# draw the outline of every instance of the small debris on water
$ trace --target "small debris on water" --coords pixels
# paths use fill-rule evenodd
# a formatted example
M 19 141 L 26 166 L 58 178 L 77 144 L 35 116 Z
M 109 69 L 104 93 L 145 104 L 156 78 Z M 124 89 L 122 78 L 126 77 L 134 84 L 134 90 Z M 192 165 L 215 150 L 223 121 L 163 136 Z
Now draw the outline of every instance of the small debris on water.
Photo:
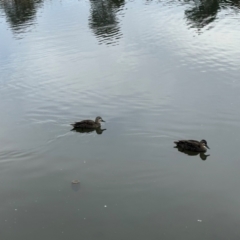
M 105 209 L 107 206 L 108 205 L 104 205 Z
M 74 180 L 73 179 L 72 184 L 79 184 L 81 182 L 78 180 Z
M 202 222 L 202 220 L 197 220 L 198 222 Z

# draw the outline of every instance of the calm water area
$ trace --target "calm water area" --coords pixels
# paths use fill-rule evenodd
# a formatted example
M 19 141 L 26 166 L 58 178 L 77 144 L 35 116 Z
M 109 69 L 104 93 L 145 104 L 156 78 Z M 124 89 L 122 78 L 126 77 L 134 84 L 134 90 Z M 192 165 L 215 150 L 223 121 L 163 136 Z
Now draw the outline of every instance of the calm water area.
M 0 240 L 157 240 L 240 240 L 240 153 L 240 28 L 240 0 L 130 0 L 0 0 L 0 196 Z M 186 154 L 175 149 L 173 142 L 180 139 L 206 139 L 210 148 L 206 154 Z M 102 126 L 105 131 L 84 133 L 71 130 L 70 123 L 86 119 L 94 119 L 99 115 L 106 121 Z M 72 180 L 79 180 L 81 184 L 71 184 Z

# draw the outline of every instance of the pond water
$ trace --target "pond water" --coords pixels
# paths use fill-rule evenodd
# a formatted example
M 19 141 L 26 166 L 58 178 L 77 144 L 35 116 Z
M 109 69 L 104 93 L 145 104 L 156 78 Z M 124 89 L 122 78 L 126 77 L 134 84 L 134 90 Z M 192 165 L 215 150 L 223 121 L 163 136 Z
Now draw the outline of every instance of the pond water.
M 1 240 L 24 240 L 83 239 L 126 240 L 139 239 L 185 240 L 240 239 L 240 231 L 238 224 L 240 220 L 240 161 L 238 149 L 240 142 L 240 44 L 240 1 L 206 0 L 127 1 L 121 0 L 71 0 L 67 1 L 53 0 L 0 0 L 0 200 L 0 224 Z M 210 148 L 206 155 L 188 155 L 173 148 L 173 141 L 180 139 L 206 139 Z M 99 115 L 106 121 L 102 127 L 106 131 L 85 133 L 71 131 L 70 123 L 84 119 L 94 119 Z M 80 184 L 72 184 L 72 180 L 79 180 Z

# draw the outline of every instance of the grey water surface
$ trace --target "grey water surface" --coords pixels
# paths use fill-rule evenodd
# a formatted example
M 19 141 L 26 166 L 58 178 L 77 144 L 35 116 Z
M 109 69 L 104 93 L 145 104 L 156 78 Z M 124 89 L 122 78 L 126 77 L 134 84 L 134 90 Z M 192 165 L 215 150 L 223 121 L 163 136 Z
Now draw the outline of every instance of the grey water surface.
M 240 1 L 206 0 L 127 1 L 121 0 L 50 0 L 0 0 L 0 196 L 0 240 L 63 240 L 67 239 L 106 240 L 175 240 L 236 240 L 240 239 L 240 153 L 240 28 Z M 207 157 L 182 153 L 173 147 L 173 141 L 180 139 L 206 139 L 210 148 Z M 93 119 L 99 115 L 106 121 L 102 127 L 107 130 L 100 132 L 72 132 L 70 123 L 84 119 Z M 72 184 L 72 180 L 79 180 L 81 184 Z

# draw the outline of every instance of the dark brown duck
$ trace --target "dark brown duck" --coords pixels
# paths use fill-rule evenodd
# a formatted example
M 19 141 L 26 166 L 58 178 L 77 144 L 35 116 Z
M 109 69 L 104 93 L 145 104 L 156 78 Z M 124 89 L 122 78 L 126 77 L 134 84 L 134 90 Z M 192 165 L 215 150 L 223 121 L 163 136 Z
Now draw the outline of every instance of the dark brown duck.
M 101 127 L 101 122 L 106 122 L 99 116 L 97 117 L 96 117 L 95 121 L 91 120 L 85 120 L 78 122 L 74 122 L 76 123 L 71 124 L 75 130 L 75 128 L 88 129 L 96 129 Z
M 184 151 L 201 152 L 206 152 L 208 147 L 208 149 L 210 149 L 207 144 L 207 141 L 203 139 L 203 140 L 199 141 L 201 142 L 194 140 L 182 140 L 176 141 L 174 142 L 178 148 Z

